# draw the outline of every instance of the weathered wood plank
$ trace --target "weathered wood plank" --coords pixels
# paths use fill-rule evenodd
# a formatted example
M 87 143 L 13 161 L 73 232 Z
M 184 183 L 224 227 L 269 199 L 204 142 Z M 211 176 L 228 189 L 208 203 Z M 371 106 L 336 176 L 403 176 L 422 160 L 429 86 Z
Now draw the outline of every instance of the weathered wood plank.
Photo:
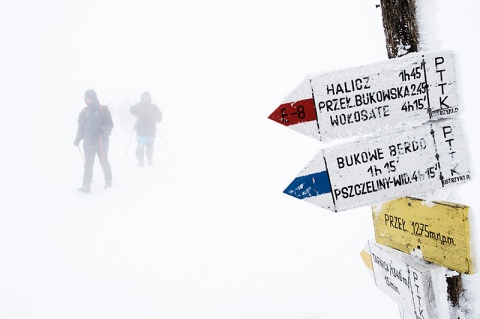
M 382 14 L 388 57 L 393 58 L 399 57 L 412 52 L 419 52 L 419 35 L 416 17 L 416 7 L 415 0 L 381 0 Z
M 436 277 L 436 273 L 442 271 L 441 267 L 433 264 L 427 264 L 413 257 L 401 252 L 379 244 L 373 240 L 369 240 L 362 251 L 361 255 L 367 267 L 373 274 L 373 278 L 377 287 L 396 302 L 397 302 L 401 309 L 417 318 L 432 319 L 438 318 L 436 293 L 433 282 Z
M 372 206 L 372 213 L 374 224 L 376 242 L 415 256 L 461 273 L 473 274 L 473 260 L 470 247 L 470 229 L 468 217 L 469 206 L 446 202 L 430 202 L 409 197 L 406 197 Z

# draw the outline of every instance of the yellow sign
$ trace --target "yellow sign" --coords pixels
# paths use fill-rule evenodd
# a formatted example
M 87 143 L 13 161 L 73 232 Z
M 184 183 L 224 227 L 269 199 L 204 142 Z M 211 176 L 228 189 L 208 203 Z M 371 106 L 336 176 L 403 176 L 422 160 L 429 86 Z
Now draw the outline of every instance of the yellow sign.
M 474 270 L 470 247 L 470 230 L 468 218 L 469 206 L 445 202 L 436 202 L 426 201 L 409 197 L 405 197 L 378 205 L 372 206 L 376 242 L 415 256 L 436 264 L 456 271 L 460 273 L 473 274 Z

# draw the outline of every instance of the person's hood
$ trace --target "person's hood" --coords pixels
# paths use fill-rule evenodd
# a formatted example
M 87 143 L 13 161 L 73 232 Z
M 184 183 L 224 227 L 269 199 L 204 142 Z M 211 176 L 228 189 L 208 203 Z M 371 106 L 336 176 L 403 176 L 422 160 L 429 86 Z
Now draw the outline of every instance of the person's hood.
M 88 99 L 87 98 L 91 99 L 96 103 L 94 104 L 99 105 L 99 101 L 96 92 L 94 90 L 90 89 L 90 90 L 85 91 L 84 99 Z

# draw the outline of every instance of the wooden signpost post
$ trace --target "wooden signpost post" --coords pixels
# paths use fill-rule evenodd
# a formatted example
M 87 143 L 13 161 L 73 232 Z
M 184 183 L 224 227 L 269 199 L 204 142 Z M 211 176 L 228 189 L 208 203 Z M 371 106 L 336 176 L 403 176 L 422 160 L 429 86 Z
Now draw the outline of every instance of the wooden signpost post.
M 319 140 L 356 136 L 363 138 L 321 150 L 284 191 L 286 194 L 335 212 L 372 204 L 376 240 L 370 240 L 361 254 L 378 287 L 398 303 L 402 319 L 413 318 L 434 319 L 439 317 L 438 304 L 442 304 L 441 309 L 457 308 L 462 290 L 461 276 L 451 276 L 452 271 L 467 274 L 475 273 L 470 248 L 469 208 L 464 205 L 441 202 L 432 202 L 405 196 L 412 196 L 469 181 L 470 177 L 469 159 L 460 123 L 456 117 L 460 107 L 458 102 L 453 52 L 418 52 L 419 41 L 414 0 L 380 0 L 385 31 L 387 52 L 391 61 L 321 75 L 307 79 L 270 115 L 270 119 L 294 130 Z M 444 297 L 435 287 L 446 285 L 437 281 L 446 278 L 447 290 Z
M 389 58 L 396 58 L 411 53 L 418 52 L 420 40 L 417 21 L 416 4 L 416 0 L 380 0 L 386 44 L 387 53 Z M 460 296 L 463 290 L 461 276 L 459 275 L 447 278 L 448 297 L 453 307 L 458 307 Z

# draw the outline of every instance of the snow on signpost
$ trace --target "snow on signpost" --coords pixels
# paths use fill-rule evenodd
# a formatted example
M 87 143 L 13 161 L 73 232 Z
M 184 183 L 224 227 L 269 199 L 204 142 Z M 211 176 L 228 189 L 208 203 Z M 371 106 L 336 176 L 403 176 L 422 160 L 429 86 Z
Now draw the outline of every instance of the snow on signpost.
M 371 65 L 328 73 L 306 79 L 268 118 L 294 130 L 319 140 L 324 140 L 369 134 L 392 128 L 401 128 L 419 125 L 432 119 L 449 118 L 456 116 L 459 111 L 453 53 L 448 51 L 417 54 L 410 54 L 405 57 L 394 59 Z
M 435 286 L 434 281 L 439 274 L 444 273 L 442 267 L 432 264 L 423 263 L 411 256 L 382 245 L 378 244 L 373 240 L 369 240 L 362 251 L 361 254 L 363 260 L 368 269 L 372 272 L 376 286 L 392 299 L 397 302 L 400 307 L 416 318 L 429 319 L 433 319 L 438 318 L 437 308 L 439 308 L 437 304 L 441 298 L 436 298 L 442 293 L 435 290 Z
M 468 216 L 469 207 L 464 205 L 446 202 L 431 202 L 409 197 L 405 197 L 380 204 L 372 206 L 372 212 L 376 239 L 377 243 L 399 250 L 405 253 L 414 255 L 422 259 L 461 273 L 474 274 L 473 260 L 470 245 L 470 228 Z
M 358 140 L 323 149 L 290 184 L 284 191 L 286 194 L 335 212 L 372 204 L 400 197 L 412 195 L 471 180 L 468 156 L 459 121 L 450 119 L 430 123 L 408 130 Z
M 454 57 L 452 51 L 411 53 L 406 56 L 367 66 L 333 72 L 308 78 L 270 115 L 269 119 L 318 140 L 331 140 L 349 137 L 361 137 L 354 141 L 335 145 L 321 150 L 286 188 L 284 193 L 328 210 L 336 212 L 410 196 L 417 196 L 437 189 L 470 181 L 470 165 L 460 121 L 456 117 L 459 112 Z M 437 318 L 436 302 L 443 304 L 443 295 L 436 299 L 433 289 L 437 271 L 444 269 L 442 265 L 466 273 L 473 272 L 468 240 L 469 236 L 465 210 L 459 211 L 458 234 L 454 235 L 451 228 L 440 226 L 446 217 L 442 215 L 435 220 L 415 214 L 422 211 L 417 204 L 407 220 L 413 224 L 413 235 L 407 234 L 408 230 L 386 220 L 386 216 L 400 218 L 399 211 L 378 214 L 376 238 L 387 247 L 370 240 L 362 253 L 362 257 L 374 276 L 376 285 L 399 304 L 401 310 L 418 318 L 429 319 Z M 427 239 L 420 239 L 414 223 L 430 226 Z M 407 253 L 416 255 L 426 254 L 423 259 L 437 263 L 431 265 Z M 395 242 L 394 235 L 402 239 Z

